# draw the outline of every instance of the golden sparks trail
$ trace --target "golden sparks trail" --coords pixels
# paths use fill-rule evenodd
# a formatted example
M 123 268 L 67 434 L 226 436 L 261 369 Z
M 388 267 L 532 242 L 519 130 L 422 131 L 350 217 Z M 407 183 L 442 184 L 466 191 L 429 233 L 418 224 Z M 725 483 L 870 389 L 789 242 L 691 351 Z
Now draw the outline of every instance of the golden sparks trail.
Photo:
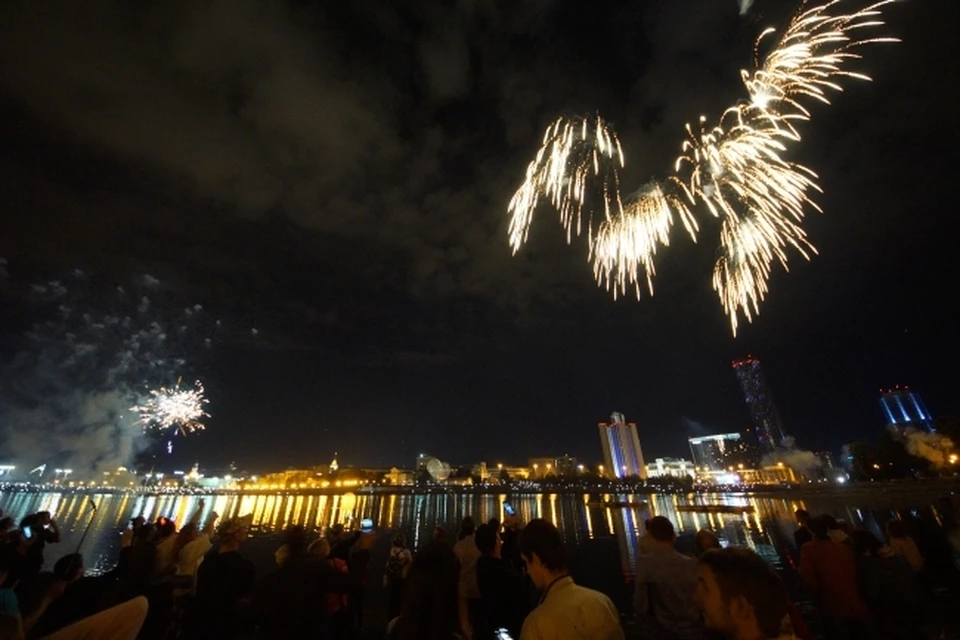
M 639 298 L 642 284 L 652 295 L 657 246 L 666 245 L 677 217 L 695 242 L 699 229 L 693 210 L 701 201 L 712 216 L 721 219 L 720 254 L 713 272 L 713 285 L 736 336 L 739 315 L 751 322 L 768 290 L 768 281 L 774 261 L 787 268 L 789 247 L 807 259 L 816 251 L 801 227 L 806 207 L 820 210 L 809 194 L 820 191 L 814 171 L 782 158 L 791 145 L 801 141 L 796 123 L 811 119 L 804 99 L 829 104 L 828 92 L 843 90 L 839 83 L 844 78 L 869 80 L 869 76 L 844 68 L 861 57 L 855 50 L 862 45 L 899 41 L 891 37 L 855 38 L 861 31 L 882 26 L 881 9 L 897 0 L 882 0 L 850 14 L 834 13 L 843 0 L 834 0 L 811 8 L 801 7 L 770 52 L 761 58 L 759 51 L 774 30 L 766 29 L 756 41 L 754 70 L 740 72 L 750 100 L 727 109 L 713 127 L 701 116 L 698 127 L 687 126 L 687 136 L 671 177 L 645 186 L 624 204 L 619 187 L 619 172 L 625 161 L 616 133 L 602 118 L 559 118 L 547 129 L 541 147 L 509 205 L 509 243 L 515 254 L 527 239 L 534 212 L 543 197 L 558 210 L 570 243 L 573 229 L 580 235 L 584 212 L 588 217 L 588 238 L 595 279 L 616 297 L 631 288 Z M 592 212 L 603 211 L 597 230 L 593 229 Z M 590 196 L 601 199 L 603 207 L 591 206 Z

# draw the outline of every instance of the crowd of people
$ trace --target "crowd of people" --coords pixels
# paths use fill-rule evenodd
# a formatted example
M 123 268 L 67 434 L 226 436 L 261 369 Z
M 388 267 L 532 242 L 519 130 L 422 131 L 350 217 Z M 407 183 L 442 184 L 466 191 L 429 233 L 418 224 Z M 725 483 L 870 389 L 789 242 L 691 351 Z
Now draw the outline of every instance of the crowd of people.
M 86 577 L 81 554 L 69 553 L 59 558 L 50 572 L 42 571 L 48 546 L 61 542 L 60 527 L 47 511 L 28 515 L 17 526 L 0 512 L 0 638 L 100 639 L 327 638 L 334 640 L 381 637 L 391 640 L 618 640 L 625 637 L 625 627 L 640 637 L 656 640 L 735 640 L 810 639 L 814 637 L 778 573 L 756 553 L 746 548 L 723 547 L 713 531 L 698 531 L 693 553 L 680 553 L 673 523 L 662 515 L 648 519 L 639 544 L 632 613 L 619 611 L 607 595 L 576 583 L 570 574 L 566 546 L 556 526 L 539 518 L 522 525 L 514 516 L 477 525 L 471 516 L 464 517 L 454 540 L 438 525 L 431 540 L 417 551 L 409 548 L 402 533 L 393 535 L 382 572 L 382 586 L 389 595 L 386 628 L 371 628 L 364 615 L 368 574 L 380 572 L 370 564 L 378 533 L 335 525 L 318 538 L 301 526 L 290 526 L 274 556 L 276 567 L 260 577 L 244 550 L 252 517 L 219 518 L 215 511 L 202 524 L 203 503 L 182 526 L 162 516 L 152 523 L 136 516 L 123 534 L 118 562 L 108 574 Z M 865 529 L 854 529 L 826 513 L 814 517 L 799 509 L 795 535 L 797 572 L 818 609 L 814 625 L 827 640 L 929 638 L 932 567 L 943 561 L 912 537 L 905 522 L 893 518 L 886 526 L 889 539 L 884 542 Z

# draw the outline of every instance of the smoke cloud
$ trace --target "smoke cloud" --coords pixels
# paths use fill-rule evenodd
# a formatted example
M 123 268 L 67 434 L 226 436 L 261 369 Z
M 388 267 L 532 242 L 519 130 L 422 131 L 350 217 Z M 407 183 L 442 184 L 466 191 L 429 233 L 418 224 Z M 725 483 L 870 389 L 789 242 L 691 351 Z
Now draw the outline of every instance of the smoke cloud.
M 19 353 L 0 370 L 0 413 L 5 417 L 0 428 L 0 451 L 20 468 L 51 464 L 72 468 L 79 477 L 129 464 L 134 454 L 151 444 L 152 438 L 145 434 L 138 415 L 130 409 L 148 393 L 149 388 L 172 384 L 179 375 L 189 374 L 186 355 L 196 352 L 192 343 L 206 326 L 200 307 L 177 307 L 177 312 L 163 313 L 171 305 L 139 295 L 130 295 L 112 284 L 106 291 L 97 289 L 83 274 L 74 273 L 70 279 L 31 287 L 46 320 L 38 323 L 25 335 Z M 152 286 L 160 285 L 154 277 Z
M 742 16 L 747 14 L 751 7 L 754 3 L 754 0 L 738 0 L 740 9 L 740 15 Z
M 786 437 L 776 451 L 765 456 L 761 461 L 764 466 L 775 465 L 780 462 L 789 467 L 799 474 L 809 479 L 816 479 L 823 465 L 821 459 L 812 452 L 796 447 L 794 438 Z
M 925 459 L 937 467 L 946 466 L 949 462 L 949 456 L 955 452 L 954 443 L 950 438 L 934 433 L 929 433 L 912 429 L 906 429 L 903 435 L 904 443 L 908 452 L 912 455 Z

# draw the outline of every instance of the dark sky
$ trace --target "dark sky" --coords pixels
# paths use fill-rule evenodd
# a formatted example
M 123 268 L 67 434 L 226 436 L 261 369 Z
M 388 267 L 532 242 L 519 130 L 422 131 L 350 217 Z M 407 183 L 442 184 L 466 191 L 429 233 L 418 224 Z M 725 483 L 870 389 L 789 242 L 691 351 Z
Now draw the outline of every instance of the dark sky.
M 718 227 L 710 221 L 696 246 L 677 232 L 659 259 L 655 298 L 613 300 L 593 281 L 584 241 L 569 247 L 550 207 L 540 209 L 528 245 L 513 259 L 506 240 L 506 205 L 550 120 L 561 114 L 600 112 L 615 124 L 627 156 L 627 185 L 666 175 L 678 152 L 685 122 L 718 112 L 743 95 L 738 69 L 750 64 L 753 39 L 767 24 L 780 24 L 796 3 L 761 0 L 742 18 L 735 0 L 526 0 L 354 0 L 346 3 L 177 0 L 145 8 L 114 0 L 51 5 L 15 0 L 0 7 L 0 255 L 7 259 L 2 321 L 4 353 L 16 350 L 22 330 L 36 319 L 19 295 L 24 284 L 78 268 L 109 281 L 150 273 L 185 300 L 200 302 L 234 326 L 258 328 L 259 339 L 224 339 L 201 370 L 211 401 L 207 432 L 182 443 L 171 460 L 263 468 L 328 461 L 335 449 L 346 464 L 410 464 L 420 450 L 457 462 L 520 462 L 533 455 L 569 453 L 595 463 L 600 457 L 595 424 L 617 409 L 638 422 L 646 456 L 687 455 L 686 436 L 743 428 L 749 419 L 729 362 L 750 352 L 760 358 L 788 429 L 803 447 L 836 449 L 851 439 L 875 436 L 882 427 L 877 388 L 910 383 L 936 415 L 960 412 L 956 296 L 960 286 L 954 184 L 957 165 L 956 45 L 942 27 L 960 23 L 956 0 L 905 1 L 888 8 L 888 31 L 905 42 L 868 48 L 860 67 L 875 77 L 874 83 L 848 82 L 832 107 L 817 107 L 793 158 L 817 170 L 824 193 L 805 225 L 820 254 L 808 263 L 793 255 L 790 274 L 777 267 L 759 318 L 733 338 L 709 282 Z

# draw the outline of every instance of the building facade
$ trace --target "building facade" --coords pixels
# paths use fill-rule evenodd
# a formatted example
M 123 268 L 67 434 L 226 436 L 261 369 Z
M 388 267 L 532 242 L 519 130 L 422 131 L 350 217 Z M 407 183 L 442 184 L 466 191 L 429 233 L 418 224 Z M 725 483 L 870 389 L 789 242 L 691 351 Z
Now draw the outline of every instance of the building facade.
M 786 434 L 778 411 L 758 359 L 749 356 L 745 359 L 734 361 L 732 365 L 738 379 L 754 426 L 759 448 L 764 452 L 772 451 L 781 444 Z
M 715 471 L 722 471 L 745 466 L 753 466 L 752 448 L 748 440 L 739 433 L 730 433 L 688 438 L 688 443 L 690 448 L 692 461 L 697 470 L 702 472 Z
M 626 422 L 622 413 L 614 412 L 611 416 L 609 423 L 603 422 L 598 423 L 598 427 L 604 458 L 603 476 L 610 478 L 623 478 L 633 476 L 646 478 L 646 469 L 638 436 L 636 422 Z
M 907 387 L 897 387 L 881 392 L 880 403 L 887 421 L 887 425 L 903 429 L 912 428 L 929 432 L 934 432 L 933 419 L 918 394 Z
M 684 459 L 668 458 L 656 458 L 654 462 L 646 465 L 647 477 L 696 478 L 696 471 L 692 462 Z

